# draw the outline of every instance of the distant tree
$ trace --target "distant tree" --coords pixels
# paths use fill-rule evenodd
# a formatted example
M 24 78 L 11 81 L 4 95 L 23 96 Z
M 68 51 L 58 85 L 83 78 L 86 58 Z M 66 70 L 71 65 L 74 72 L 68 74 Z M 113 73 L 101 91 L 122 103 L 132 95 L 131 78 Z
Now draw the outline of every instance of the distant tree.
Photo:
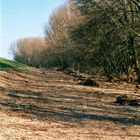
M 41 38 L 24 38 L 26 39 L 21 39 L 17 41 L 11 45 L 11 50 L 15 61 L 16 61 L 26 64 L 33 66 L 37 66 L 37 68 L 40 64 L 40 54 L 43 48 L 44 48 L 43 39 Z
M 82 20 L 82 18 L 80 18 L 80 12 L 76 7 L 73 7 L 76 5 L 72 5 L 66 4 L 57 8 L 52 14 L 48 23 L 45 28 L 46 36 L 46 44 L 48 47 L 46 48 L 48 48 L 44 54 L 44 56 L 46 59 L 46 65 L 50 66 L 51 63 L 51 66 L 58 66 L 62 68 L 60 69 L 64 69 L 70 67 L 73 62 L 74 64 L 74 60 L 75 52 L 72 48 L 72 44 L 71 35 L 70 33 L 72 29 L 80 24 Z M 78 16 L 79 18 L 77 18 Z

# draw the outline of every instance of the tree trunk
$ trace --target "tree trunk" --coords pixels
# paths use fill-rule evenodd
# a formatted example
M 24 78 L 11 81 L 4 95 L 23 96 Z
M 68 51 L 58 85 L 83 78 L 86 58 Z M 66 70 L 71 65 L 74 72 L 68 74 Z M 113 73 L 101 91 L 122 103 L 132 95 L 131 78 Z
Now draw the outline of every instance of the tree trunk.
M 134 37 L 131 35 L 129 35 L 128 40 L 129 47 L 131 47 L 133 60 L 132 60 L 134 64 L 137 76 L 137 80 L 140 84 L 140 66 L 136 52 L 135 48 Z

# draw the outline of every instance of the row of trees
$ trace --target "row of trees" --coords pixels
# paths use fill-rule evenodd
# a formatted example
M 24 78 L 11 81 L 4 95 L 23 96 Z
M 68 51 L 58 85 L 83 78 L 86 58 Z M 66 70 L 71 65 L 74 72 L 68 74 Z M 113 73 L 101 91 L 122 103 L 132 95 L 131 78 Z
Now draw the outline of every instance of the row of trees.
M 50 19 L 45 28 L 45 39 L 28 39 L 20 40 L 13 44 L 13 48 L 14 60 L 22 62 L 33 66 L 52 67 L 58 67 L 62 69 L 73 68 L 73 69 L 94 74 L 104 75 L 111 79 L 115 77 L 120 78 L 124 75 L 129 80 L 133 77 L 140 82 L 140 25 L 139 27 L 140 19 L 140 0 L 69 0 L 69 3 L 64 5 L 60 7 L 52 13 Z
M 139 27 L 140 19 L 140 0 L 120 0 L 116 1 L 112 0 L 104 0 L 100 1 L 90 0 L 78 0 L 77 4 L 78 4 L 83 14 L 87 16 L 89 20 L 76 31 L 76 35 L 74 37 L 80 41 L 82 40 L 82 43 L 78 42 L 78 44 L 85 46 L 86 51 L 91 52 L 91 57 L 87 52 L 89 60 L 90 64 L 98 70 L 105 74 L 107 77 L 111 78 L 115 77 L 119 77 L 123 74 L 127 75 L 128 80 L 133 76 L 134 78 L 134 73 L 136 74 L 138 79 L 140 80 L 140 25 Z M 82 32 L 83 33 L 80 37 L 80 40 L 78 34 Z M 83 44 L 88 44 L 88 47 L 87 47 Z

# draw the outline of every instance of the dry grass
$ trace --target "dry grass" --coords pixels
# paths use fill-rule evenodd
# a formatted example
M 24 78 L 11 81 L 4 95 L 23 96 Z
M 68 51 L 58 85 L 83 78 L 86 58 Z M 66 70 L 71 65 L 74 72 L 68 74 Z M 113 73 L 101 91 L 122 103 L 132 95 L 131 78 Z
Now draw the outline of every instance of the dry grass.
M 16 72 L 12 71 L 10 72 L 0 71 L 0 138 L 3 140 L 27 139 L 28 140 L 33 139 L 42 140 L 46 139 L 51 140 L 61 139 L 62 140 L 78 140 L 109 139 L 114 140 L 123 139 L 130 140 L 128 139 L 137 140 L 140 138 L 140 107 L 130 106 L 119 106 L 113 103 L 118 95 L 127 95 L 133 98 L 140 98 L 140 89 L 136 88 L 136 86 L 132 84 L 120 83 L 113 83 L 101 82 L 99 87 L 91 87 L 81 86 L 74 82 L 72 77 L 65 74 L 61 72 L 50 70 L 41 70 L 33 69 L 27 72 Z

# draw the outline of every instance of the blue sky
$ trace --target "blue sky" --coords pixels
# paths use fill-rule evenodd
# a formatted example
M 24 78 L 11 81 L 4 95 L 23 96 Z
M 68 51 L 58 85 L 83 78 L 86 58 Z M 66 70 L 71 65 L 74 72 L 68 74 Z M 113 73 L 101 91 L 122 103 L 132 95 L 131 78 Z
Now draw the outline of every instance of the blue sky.
M 12 57 L 9 53 L 9 48 L 11 43 L 21 38 L 30 37 L 44 36 L 44 27 L 48 20 L 50 15 L 54 9 L 58 7 L 58 6 L 62 4 L 67 0 L 0 0 L 0 57 L 8 58 L 11 59 Z

